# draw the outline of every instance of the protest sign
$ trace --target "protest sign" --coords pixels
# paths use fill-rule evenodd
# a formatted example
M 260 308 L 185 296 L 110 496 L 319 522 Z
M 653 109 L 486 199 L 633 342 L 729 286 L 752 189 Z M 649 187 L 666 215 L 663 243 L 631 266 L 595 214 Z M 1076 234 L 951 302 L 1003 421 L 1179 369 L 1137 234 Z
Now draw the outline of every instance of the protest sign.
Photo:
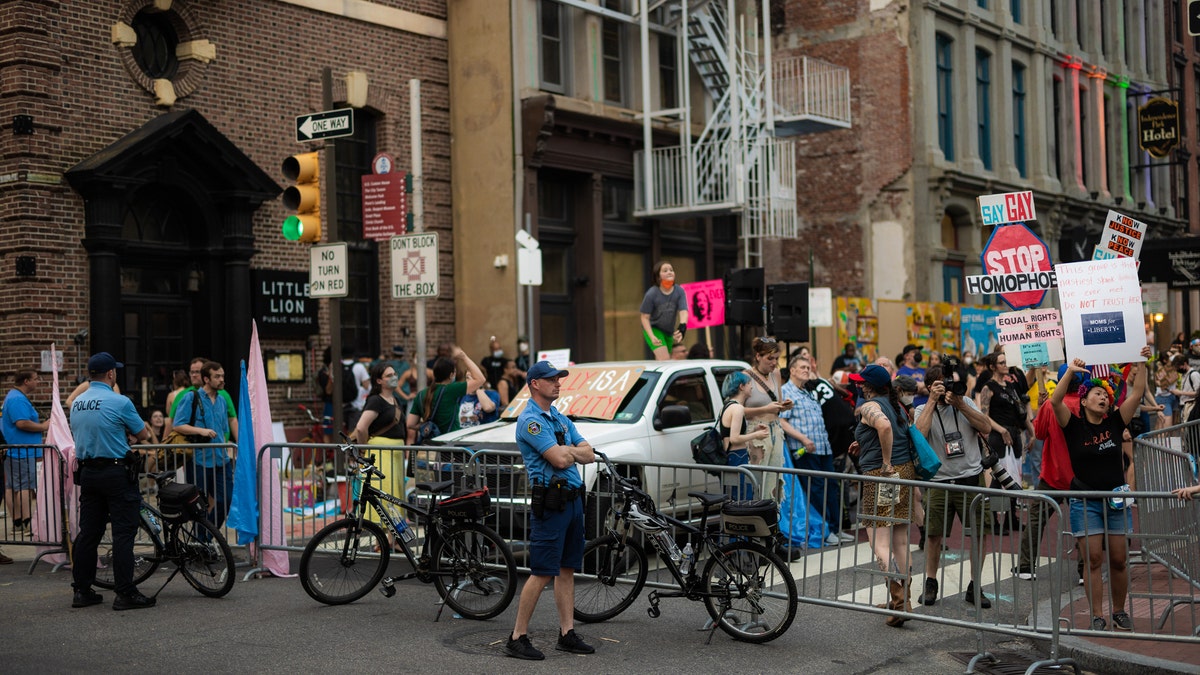
M 1036 220 L 1033 195 L 1032 191 L 987 195 L 977 197 L 977 203 L 980 209 L 983 226 L 993 226 L 1009 223 Z
M 725 297 L 723 280 L 717 279 L 681 284 L 687 298 L 688 310 L 687 328 L 692 329 L 723 325 L 725 318 Z
M 1139 353 L 1146 343 L 1142 314 L 1141 293 L 1138 281 L 1136 261 L 1131 258 L 1121 258 L 1114 260 L 1090 261 L 1056 265 L 1063 324 L 1067 358 L 1080 358 L 1089 364 L 1125 363 L 1145 360 Z
M 616 418 L 621 402 L 638 381 L 645 367 L 641 366 L 613 366 L 609 367 L 571 367 L 568 375 L 560 380 L 559 396 L 553 404 L 564 415 L 610 420 Z M 525 386 L 502 413 L 502 418 L 511 419 L 519 416 L 530 398 L 529 389 Z
M 1018 365 L 1025 369 L 1037 366 L 1049 365 L 1051 361 L 1063 360 L 1064 356 L 1062 343 L 1063 335 L 1060 313 L 1057 309 L 1050 308 L 1003 313 L 997 317 L 997 327 L 1000 332 L 998 337 L 1000 344 L 1004 345 L 1009 364 Z
M 1106 220 L 1106 224 L 1094 253 L 1093 260 L 1113 259 L 1119 257 L 1127 257 L 1137 259 L 1140 255 L 1142 245 L 1148 228 L 1146 224 L 1109 209 Z

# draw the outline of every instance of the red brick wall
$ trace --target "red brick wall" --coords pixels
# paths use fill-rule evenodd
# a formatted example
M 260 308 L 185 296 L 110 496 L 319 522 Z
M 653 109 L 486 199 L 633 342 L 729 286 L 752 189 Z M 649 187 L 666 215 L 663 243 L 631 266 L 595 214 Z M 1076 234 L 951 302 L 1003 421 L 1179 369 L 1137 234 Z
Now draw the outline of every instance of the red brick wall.
M 782 243 L 783 273 L 807 276 L 810 248 L 814 253 L 815 285 L 832 287 L 835 295 L 866 295 L 864 233 L 872 211 L 893 211 L 894 194 L 881 202 L 881 190 L 894 185 L 910 170 L 912 139 L 909 98 L 908 48 L 904 41 L 907 19 L 892 6 L 872 14 L 863 1 L 787 0 L 785 26 L 775 39 L 775 55 L 806 55 L 850 68 L 852 128 L 800 136 L 797 141 L 797 200 L 801 223 L 799 239 Z
M 68 169 L 165 111 L 128 74 L 109 33 L 127 5 L 126 0 L 14 0 L 0 4 L 0 232 L 0 375 L 6 380 L 15 369 L 37 363 L 37 353 L 53 341 L 68 351 L 67 372 L 77 371 L 70 336 L 88 324 L 87 255 L 80 243 L 84 233 L 83 200 L 64 182 L 45 186 L 26 179 L 28 172 L 43 173 L 58 181 Z M 215 43 L 216 60 L 204 67 L 199 88 L 176 103 L 176 108 L 195 108 L 280 184 L 286 184 L 279 167 L 283 158 L 303 148 L 294 141 L 294 116 L 320 109 L 320 67 L 332 65 L 336 82 L 349 69 L 368 73 L 372 104 L 382 116 L 378 137 L 379 150 L 392 153 L 401 169 L 410 165 L 408 78 L 422 79 L 426 229 L 442 231 L 442 299 L 429 303 L 429 343 L 453 337 L 454 321 L 451 269 L 447 42 L 276 2 L 256 0 L 176 0 L 176 8 L 194 20 L 195 36 Z M 308 247 L 283 241 L 278 229 L 285 212 L 278 200 L 265 204 L 256 214 L 254 268 L 308 270 Z M 390 262 L 385 251 L 380 259 L 381 343 L 385 349 L 400 341 L 401 328 L 411 326 L 411 304 L 390 299 Z M 375 0 L 380 4 L 444 19 L 447 0 Z M 17 255 L 36 255 L 39 269 L 36 278 L 17 280 L 14 269 Z M 10 126 L 14 114 L 33 114 L 36 127 L 33 136 L 13 136 Z M 297 349 L 302 341 L 270 341 L 263 347 Z M 293 398 L 312 400 L 306 387 L 292 387 Z M 295 407 L 279 402 L 275 413 Z M 225 366 L 236 378 L 236 363 Z M 287 392 L 279 386 L 277 400 Z

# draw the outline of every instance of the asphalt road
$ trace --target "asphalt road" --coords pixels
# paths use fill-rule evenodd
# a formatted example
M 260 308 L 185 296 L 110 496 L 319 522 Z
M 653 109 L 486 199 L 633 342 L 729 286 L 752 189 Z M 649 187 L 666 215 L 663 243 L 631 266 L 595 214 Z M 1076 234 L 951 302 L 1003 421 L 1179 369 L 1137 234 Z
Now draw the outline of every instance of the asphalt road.
M 157 608 L 116 613 L 110 609 L 112 593 L 104 590 L 105 605 L 72 610 L 69 571 L 52 572 L 47 564 L 27 575 L 29 552 L 6 546 L 7 554 L 27 560 L 0 568 L 0 670 L 50 672 L 169 670 L 177 673 L 362 671 L 373 670 L 503 673 L 512 672 L 666 672 L 911 673 L 963 673 L 964 667 L 950 652 L 973 652 L 977 645 L 976 632 L 912 620 L 901 629 L 885 627 L 880 616 L 801 603 L 797 618 L 787 635 L 765 645 L 740 644 L 718 631 L 707 645 L 708 633 L 698 631 L 708 617 L 702 605 L 684 600 L 663 600 L 661 618 L 648 618 L 644 595 L 624 614 L 604 624 L 579 626 L 578 633 L 598 648 L 591 656 L 570 655 L 552 650 L 557 625 L 551 592 L 546 591 L 535 614 L 530 636 L 548 655 L 544 662 L 522 662 L 505 657 L 501 650 L 516 613 L 516 602 L 499 618 L 483 622 L 455 619 L 448 609 L 437 623 L 437 596 L 432 587 L 413 580 L 398 584 L 394 599 L 374 592 L 352 606 L 328 607 L 309 599 L 296 579 L 261 578 L 238 583 L 227 597 L 215 600 L 202 597 L 177 576 L 160 594 Z M 1031 642 L 989 635 L 987 648 L 1036 655 Z M 161 569 L 141 589 L 150 594 L 168 577 Z

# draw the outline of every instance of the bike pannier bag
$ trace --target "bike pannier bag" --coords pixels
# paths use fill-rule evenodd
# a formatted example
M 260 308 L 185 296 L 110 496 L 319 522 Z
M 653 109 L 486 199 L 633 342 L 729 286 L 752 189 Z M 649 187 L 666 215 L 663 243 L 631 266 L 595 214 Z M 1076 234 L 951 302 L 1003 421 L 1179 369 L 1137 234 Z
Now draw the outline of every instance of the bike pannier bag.
M 769 499 L 725 502 L 722 506 L 723 532 L 732 535 L 758 537 L 770 537 L 778 532 L 778 509 L 776 503 Z
M 194 484 L 180 483 L 171 483 L 162 487 L 158 493 L 160 511 L 164 519 L 169 522 L 180 523 L 196 520 L 203 519 L 207 510 L 207 501 L 203 493 Z
M 438 510 L 441 515 L 448 518 L 458 520 L 478 520 L 488 515 L 491 507 L 489 490 L 486 486 L 480 489 L 460 492 L 438 503 Z

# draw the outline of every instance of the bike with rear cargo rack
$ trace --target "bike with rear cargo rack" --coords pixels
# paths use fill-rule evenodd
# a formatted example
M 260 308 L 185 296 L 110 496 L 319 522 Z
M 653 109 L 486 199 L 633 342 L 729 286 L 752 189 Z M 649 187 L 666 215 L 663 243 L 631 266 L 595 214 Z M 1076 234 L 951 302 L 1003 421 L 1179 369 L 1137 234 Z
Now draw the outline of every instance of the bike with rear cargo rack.
M 582 572 L 575 582 L 574 618 L 582 622 L 601 622 L 619 615 L 635 601 L 646 582 L 649 564 L 646 550 L 633 533 L 641 531 L 661 558 L 663 567 L 670 574 L 675 590 L 651 590 L 647 612 L 652 619 L 660 616 L 660 599 L 684 597 L 704 604 L 711 618 L 708 641 L 718 626 L 734 639 L 760 644 L 778 638 L 790 627 L 797 612 L 798 596 L 795 582 L 787 564 L 772 551 L 779 542 L 778 511 L 775 501 L 729 502 L 729 495 L 688 492 L 704 506 L 698 528 L 656 510 L 652 496 L 641 490 L 636 481 L 620 475 L 603 452 L 594 451 L 617 491 L 607 532 L 586 544 Z M 710 509 L 721 505 L 722 531 L 709 531 L 707 524 Z M 671 529 L 682 531 L 686 547 L 681 551 Z
M 216 598 L 226 595 L 234 586 L 235 564 L 231 550 L 222 532 L 205 517 L 209 507 L 208 497 L 193 484 L 175 482 L 176 470 L 147 474 L 157 485 L 158 509 L 142 499 L 139 522 L 134 541 L 134 585 L 145 582 L 164 562 L 174 563 L 175 568 L 154 595 L 158 594 L 179 572 L 192 587 L 205 596 Z M 103 537 L 98 554 L 95 586 L 107 589 L 114 589 L 112 535 L 110 523 Z
M 374 464 L 376 458 L 362 455 L 354 444 L 347 443 L 338 448 L 346 457 L 348 470 L 355 476 L 355 498 L 350 515 L 329 525 L 316 534 L 305 548 L 300 561 L 300 576 L 303 589 L 316 601 L 332 605 L 355 602 L 377 586 L 386 597 L 395 596 L 394 582 L 415 578 L 424 583 L 433 583 L 443 602 L 463 617 L 481 620 L 497 616 L 509 606 L 515 594 L 517 570 L 510 547 L 496 532 L 481 522 L 490 512 L 490 496 L 486 487 L 466 490 L 447 498 L 440 497 L 454 485 L 452 480 L 430 483 L 417 483 L 417 491 L 430 494 L 427 505 L 405 501 L 377 488 L 371 481 L 387 478 Z M 385 577 L 394 545 L 411 564 L 413 572 Z M 367 519 L 372 509 L 384 526 Z

